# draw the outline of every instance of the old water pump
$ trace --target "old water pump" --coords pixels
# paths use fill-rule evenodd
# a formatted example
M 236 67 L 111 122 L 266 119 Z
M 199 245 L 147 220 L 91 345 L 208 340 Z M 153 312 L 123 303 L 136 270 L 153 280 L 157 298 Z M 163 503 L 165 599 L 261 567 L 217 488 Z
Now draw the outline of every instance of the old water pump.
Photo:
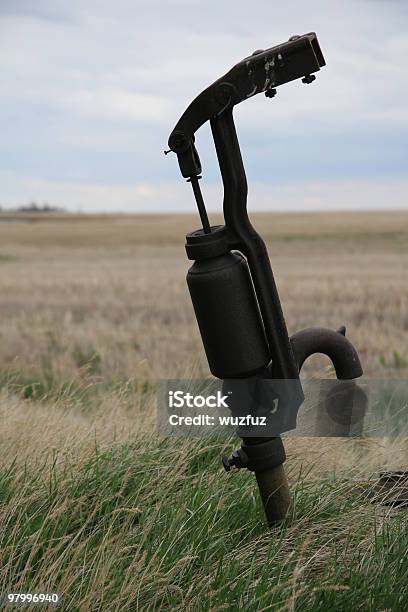
M 187 275 L 188 285 L 211 373 L 220 379 L 250 379 L 254 377 L 291 381 L 291 401 L 300 405 L 304 397 L 298 374 L 304 362 L 313 353 L 324 353 L 331 359 L 339 379 L 353 379 L 362 375 L 359 358 L 352 344 L 346 339 L 344 327 L 337 331 L 320 328 L 306 329 L 289 338 L 267 251 L 263 240 L 251 225 L 247 212 L 247 183 L 233 118 L 233 106 L 263 91 L 268 98 L 276 96 L 276 87 L 300 78 L 307 85 L 315 80 L 314 74 L 326 64 L 315 33 L 291 37 L 288 42 L 265 50 L 259 50 L 241 61 L 196 97 L 180 118 L 169 138 L 169 149 L 176 153 L 182 175 L 191 183 L 203 227 L 186 236 L 186 255 L 194 262 Z M 290 495 L 283 467 L 285 453 L 281 437 L 246 437 L 244 433 L 241 448 L 223 460 L 225 469 L 246 468 L 255 473 L 269 524 L 284 518 L 290 504 Z M 194 142 L 194 133 L 208 120 L 211 127 L 224 187 L 223 209 L 225 225 L 210 226 L 199 184 L 201 164 Z

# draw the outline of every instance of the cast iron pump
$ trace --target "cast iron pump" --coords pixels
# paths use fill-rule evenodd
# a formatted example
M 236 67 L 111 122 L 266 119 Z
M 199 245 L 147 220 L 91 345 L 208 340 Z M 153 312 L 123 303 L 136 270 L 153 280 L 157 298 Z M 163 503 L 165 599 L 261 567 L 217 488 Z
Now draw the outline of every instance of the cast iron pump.
M 265 50 L 258 50 L 240 62 L 196 97 L 181 116 L 169 138 L 169 149 L 176 153 L 182 175 L 191 183 L 203 227 L 186 236 L 187 257 L 195 261 L 187 275 L 188 285 L 211 373 L 220 379 L 243 379 L 256 377 L 291 381 L 292 400 L 301 405 L 304 393 L 298 376 L 305 360 L 315 352 L 329 355 L 339 379 L 353 379 L 362 375 L 362 371 L 357 352 L 345 336 L 344 327 L 337 331 L 321 328 L 312 328 L 301 331 L 289 338 L 266 247 L 262 239 L 252 226 L 247 213 L 247 182 L 233 118 L 234 106 L 261 92 L 270 98 L 276 96 L 276 87 L 300 78 L 306 85 L 316 80 L 314 74 L 326 65 L 315 33 L 291 37 L 288 42 Z M 269 523 L 282 519 L 289 507 L 290 495 L 282 465 L 285 460 L 285 453 L 281 437 L 243 437 L 242 447 L 229 458 L 224 458 L 224 468 L 247 468 L 255 473 Z M 194 134 L 206 121 L 210 123 L 224 187 L 223 209 L 225 225 L 210 226 L 199 184 L 201 164 L 194 142 Z

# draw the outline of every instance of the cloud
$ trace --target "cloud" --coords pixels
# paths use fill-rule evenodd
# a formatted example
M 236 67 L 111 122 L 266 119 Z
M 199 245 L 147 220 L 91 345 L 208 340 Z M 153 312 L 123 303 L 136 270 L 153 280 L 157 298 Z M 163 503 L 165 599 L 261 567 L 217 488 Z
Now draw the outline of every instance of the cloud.
M 49 21 L 70 21 L 69 14 L 64 8 L 64 5 L 57 0 L 53 3 L 51 3 L 47 0 L 35 0 L 35 3 L 31 0 L 18 0 L 18 3 L 14 0 L 2 0 L 0 7 L 0 15 L 15 17 L 26 17 Z
M 107 181 L 95 183 L 71 183 L 60 181 L 47 181 L 19 175 L 18 185 L 15 174 L 1 172 L 0 178 L 3 194 L 2 205 L 6 207 L 13 205 L 16 201 L 22 203 L 31 202 L 57 204 L 71 211 L 156 213 L 168 210 L 195 213 L 195 206 L 190 187 L 185 183 L 154 183 L 112 184 Z M 250 188 L 248 202 L 248 211 L 284 211 L 289 212 L 309 210 L 319 211 L 344 210 L 354 210 L 403 209 L 407 207 L 408 179 L 401 179 L 389 181 L 380 179 L 369 180 L 311 181 L 298 181 L 282 185 L 274 185 L 254 181 Z M 222 187 L 218 184 L 203 184 L 203 193 L 210 212 L 222 212 Z
M 0 5 L 3 26 L 0 42 L 0 126 L 2 133 L 1 166 L 9 175 L 7 199 L 0 188 L 0 200 L 19 201 L 21 182 L 35 191 L 26 198 L 47 199 L 48 187 L 66 206 L 70 197 L 74 206 L 95 206 L 98 185 L 115 207 L 114 189 L 133 207 L 132 185 L 149 185 L 157 194 L 184 193 L 175 158 L 161 156 L 171 129 L 191 99 L 253 49 L 273 45 L 293 34 L 316 29 L 328 63 L 310 87 L 297 82 L 278 89 L 278 96 L 270 102 L 260 95 L 236 109 L 236 117 L 250 184 L 265 185 L 286 193 L 292 182 L 304 184 L 345 185 L 347 181 L 400 185 L 406 173 L 406 143 L 408 136 L 407 84 L 405 60 L 408 53 L 408 38 L 405 32 L 408 14 L 408 3 L 365 0 L 345 0 L 340 3 L 292 0 L 282 3 L 255 0 L 250 5 L 242 0 L 207 0 L 204 11 L 199 0 L 142 1 L 138 0 L 73 0 L 68 3 L 61 0 L 4 0 Z M 219 175 L 208 126 L 199 131 L 197 140 L 209 189 L 218 189 Z M 162 197 L 156 206 L 179 207 L 177 198 Z M 304 198 L 304 207 L 313 205 L 313 198 Z M 387 207 L 386 192 L 380 191 Z

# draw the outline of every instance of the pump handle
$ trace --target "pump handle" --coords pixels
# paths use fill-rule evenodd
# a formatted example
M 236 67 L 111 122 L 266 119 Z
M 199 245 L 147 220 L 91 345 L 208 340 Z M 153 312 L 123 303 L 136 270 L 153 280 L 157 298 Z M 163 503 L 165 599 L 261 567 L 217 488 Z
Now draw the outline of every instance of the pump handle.
M 194 99 L 178 121 L 169 138 L 169 148 L 177 154 L 182 175 L 187 178 L 201 174 L 200 160 L 194 145 L 194 134 L 205 122 L 219 115 L 224 111 L 257 94 L 263 92 L 269 97 L 273 97 L 276 87 L 302 77 L 305 83 L 315 80 L 310 76 L 326 64 L 315 33 L 312 32 L 301 36 L 294 36 L 284 43 L 265 50 L 258 50 L 238 63 L 224 75 L 207 88 Z

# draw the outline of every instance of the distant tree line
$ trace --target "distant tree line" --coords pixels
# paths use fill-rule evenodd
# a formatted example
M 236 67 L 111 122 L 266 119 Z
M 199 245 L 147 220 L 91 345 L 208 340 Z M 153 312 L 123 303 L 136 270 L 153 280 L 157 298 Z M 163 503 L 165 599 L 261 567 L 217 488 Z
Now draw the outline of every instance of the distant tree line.
M 5 212 L 10 212 L 33 213 L 61 213 L 65 212 L 64 208 L 53 205 L 47 203 L 41 204 L 37 204 L 36 202 L 32 202 L 27 205 L 21 205 L 16 207 L 12 209 L 9 208 L 5 209 L 0 205 L 0 211 Z

